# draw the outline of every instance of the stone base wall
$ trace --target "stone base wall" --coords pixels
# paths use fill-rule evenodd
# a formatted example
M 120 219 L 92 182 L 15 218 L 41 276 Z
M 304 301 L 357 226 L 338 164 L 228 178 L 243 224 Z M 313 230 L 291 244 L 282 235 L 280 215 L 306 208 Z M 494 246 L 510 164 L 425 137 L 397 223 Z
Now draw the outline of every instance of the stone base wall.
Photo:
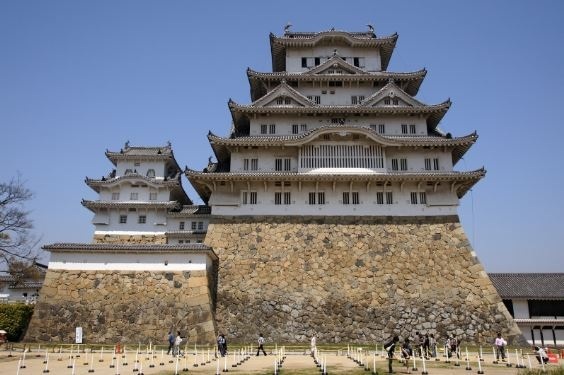
M 167 244 L 167 239 L 164 234 L 160 235 L 125 235 L 95 234 L 93 238 L 93 243 L 123 244 Z
M 169 330 L 180 331 L 183 336 L 189 336 L 189 343 L 215 343 L 215 327 L 211 295 L 208 286 L 209 275 L 204 271 L 178 272 L 116 271 L 65 271 L 49 269 L 25 337 L 25 341 L 40 342 L 74 342 L 75 328 L 79 326 L 83 328 L 84 343 L 141 343 L 166 344 L 165 338 Z
M 217 217 L 209 224 L 206 242 L 219 255 L 219 272 L 216 320 L 219 332 L 225 332 L 232 341 L 249 342 L 262 333 L 272 342 L 307 342 L 316 333 L 319 342 L 381 343 L 393 334 L 410 337 L 417 331 L 435 334 L 441 343 L 447 334 L 455 334 L 462 342 L 490 343 L 498 331 L 511 339 L 519 336 L 520 332 L 473 252 L 457 216 L 427 218 L 421 217 L 396 218 L 392 217 Z

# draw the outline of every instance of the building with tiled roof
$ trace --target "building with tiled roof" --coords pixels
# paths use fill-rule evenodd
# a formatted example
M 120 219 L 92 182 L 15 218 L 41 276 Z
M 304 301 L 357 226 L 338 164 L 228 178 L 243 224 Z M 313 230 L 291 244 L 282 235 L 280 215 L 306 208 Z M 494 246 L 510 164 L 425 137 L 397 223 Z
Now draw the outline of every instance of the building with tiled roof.
M 455 214 L 459 201 L 471 187 L 486 175 L 484 169 L 466 172 L 453 170 L 456 164 L 477 140 L 477 133 L 458 138 L 439 130 L 439 124 L 451 105 L 450 99 L 438 104 L 428 105 L 415 98 L 427 70 L 406 73 L 386 71 L 398 34 L 379 39 L 373 32 L 349 32 L 330 30 L 317 33 L 286 32 L 283 36 L 270 36 L 273 65 L 273 73 L 261 73 L 248 69 L 251 97 L 251 104 L 229 103 L 233 126 L 226 138 L 209 133 L 208 138 L 217 160 L 202 171 L 187 169 L 186 174 L 203 201 L 211 206 L 216 215 L 334 215 L 450 215 Z
M 182 172 L 175 158 L 171 145 L 148 147 L 131 146 L 127 144 L 119 151 L 106 151 L 106 155 L 115 167 L 109 174 L 99 179 L 86 178 L 85 183 L 99 195 L 98 200 L 83 200 L 82 205 L 94 213 L 93 223 L 95 227 L 94 238 L 95 242 L 142 242 L 151 241 L 159 243 L 201 243 L 204 237 L 211 210 L 193 204 L 182 186 Z
M 564 273 L 490 273 L 489 276 L 508 309 L 518 325 L 528 342 L 532 344 L 547 346 L 564 346 Z

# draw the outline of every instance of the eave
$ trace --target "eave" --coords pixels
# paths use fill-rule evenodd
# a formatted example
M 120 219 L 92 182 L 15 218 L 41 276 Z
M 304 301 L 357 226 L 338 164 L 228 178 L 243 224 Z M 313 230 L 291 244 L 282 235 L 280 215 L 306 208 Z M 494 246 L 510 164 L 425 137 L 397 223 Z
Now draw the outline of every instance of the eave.
M 422 69 L 418 71 L 402 73 L 386 72 L 379 72 L 359 74 L 310 74 L 306 72 L 302 73 L 280 72 L 267 73 L 257 72 L 248 67 L 247 74 L 250 86 L 251 100 L 254 101 L 265 95 L 270 87 L 277 85 L 283 80 L 290 82 L 325 82 L 337 80 L 345 82 L 387 82 L 391 80 L 398 82 L 401 87 L 409 94 L 413 96 L 417 95 L 419 89 L 427 73 L 426 69 Z
M 185 174 L 204 201 L 208 202 L 212 192 L 217 183 L 226 182 L 274 182 L 279 181 L 302 182 L 348 182 L 352 181 L 369 183 L 376 182 L 442 182 L 451 183 L 451 189 L 456 192 L 458 198 L 462 198 L 471 187 L 485 176 L 486 172 L 484 168 L 475 171 L 461 172 L 454 171 L 448 172 L 397 172 L 354 174 L 323 174 L 288 172 L 263 172 L 225 173 L 205 173 L 187 169 Z
M 135 201 L 123 202 L 125 201 L 92 201 L 83 199 L 81 202 L 82 205 L 90 210 L 95 213 L 98 209 L 105 208 L 127 209 L 131 208 L 146 209 L 156 209 L 160 208 L 169 209 L 177 209 L 181 207 L 181 204 L 176 201 L 159 202 Z

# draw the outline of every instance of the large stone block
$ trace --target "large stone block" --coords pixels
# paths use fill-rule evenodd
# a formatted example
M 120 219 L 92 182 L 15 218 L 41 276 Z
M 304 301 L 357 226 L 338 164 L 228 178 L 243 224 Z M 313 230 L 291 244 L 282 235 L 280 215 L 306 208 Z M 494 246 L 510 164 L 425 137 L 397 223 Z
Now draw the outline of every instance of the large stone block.
M 270 341 L 305 342 L 314 332 L 321 341 L 366 343 L 383 340 L 394 333 L 409 337 L 417 330 L 433 333 L 440 339 L 454 333 L 464 342 L 489 342 L 498 331 L 511 338 L 520 334 L 479 262 L 474 256 L 457 216 L 427 218 L 420 217 L 216 217 L 208 228 L 206 243 L 219 255 L 219 274 L 216 317 L 219 330 L 228 334 L 232 341 L 248 342 L 261 332 L 269 336 Z

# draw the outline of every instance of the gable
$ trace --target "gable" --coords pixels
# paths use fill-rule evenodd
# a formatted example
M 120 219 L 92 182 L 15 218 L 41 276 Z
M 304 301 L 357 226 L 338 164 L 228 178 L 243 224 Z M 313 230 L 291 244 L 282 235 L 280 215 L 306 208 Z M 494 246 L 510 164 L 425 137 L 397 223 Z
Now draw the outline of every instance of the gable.
M 368 107 L 386 107 L 390 106 L 407 107 L 420 107 L 425 105 L 408 94 L 393 82 L 390 82 L 377 92 L 366 99 L 361 105 Z
M 295 107 L 300 107 L 313 106 L 312 102 L 287 84 L 284 80 L 282 83 L 265 95 L 251 104 L 254 107 L 278 107 L 282 106 Z

